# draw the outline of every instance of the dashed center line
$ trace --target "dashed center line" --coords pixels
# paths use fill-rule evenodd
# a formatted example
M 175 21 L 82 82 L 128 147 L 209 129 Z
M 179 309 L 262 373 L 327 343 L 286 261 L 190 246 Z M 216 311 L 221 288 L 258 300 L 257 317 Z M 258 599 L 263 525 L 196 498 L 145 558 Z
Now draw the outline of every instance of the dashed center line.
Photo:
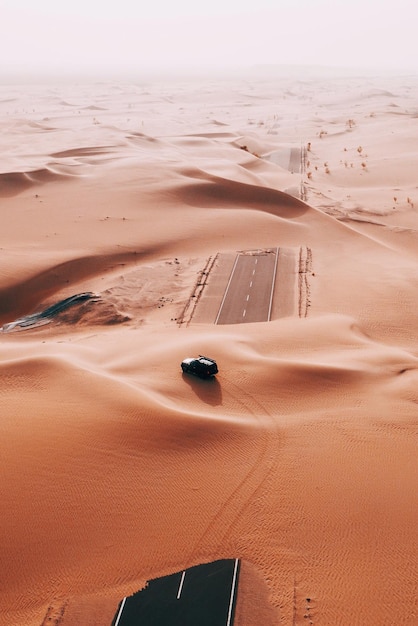
M 252 255 L 256 255 L 256 257 L 243 253 L 237 253 L 232 268 L 215 320 L 215 324 L 234 323 L 248 322 L 259 321 L 268 321 L 271 317 L 272 304 L 276 274 L 278 249 L 268 249 L 266 253 L 253 251 Z

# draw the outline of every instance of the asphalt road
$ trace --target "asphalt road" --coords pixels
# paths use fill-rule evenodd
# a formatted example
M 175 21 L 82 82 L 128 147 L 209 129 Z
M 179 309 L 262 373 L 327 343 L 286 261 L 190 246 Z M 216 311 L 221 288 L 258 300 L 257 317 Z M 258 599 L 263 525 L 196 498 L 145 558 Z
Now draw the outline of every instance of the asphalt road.
M 150 581 L 145 589 L 129 597 L 123 599 L 113 620 L 112 626 L 232 626 L 234 615 L 239 572 L 239 560 L 222 560 L 207 564 L 200 565 L 172 575 Z
M 239 253 L 236 258 L 215 322 L 217 324 L 234 324 L 254 322 L 269 321 L 270 319 L 279 252 L 278 248 L 267 251 Z

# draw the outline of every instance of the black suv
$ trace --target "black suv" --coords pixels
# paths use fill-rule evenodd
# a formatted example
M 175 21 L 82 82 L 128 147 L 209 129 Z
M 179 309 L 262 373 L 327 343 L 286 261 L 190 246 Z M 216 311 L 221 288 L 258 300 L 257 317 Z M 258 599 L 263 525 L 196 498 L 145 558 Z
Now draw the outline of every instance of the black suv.
M 181 366 L 183 372 L 186 373 L 192 374 L 201 378 L 210 378 L 218 373 L 218 369 L 216 361 L 210 358 L 201 355 L 197 358 L 187 358 L 182 361 Z

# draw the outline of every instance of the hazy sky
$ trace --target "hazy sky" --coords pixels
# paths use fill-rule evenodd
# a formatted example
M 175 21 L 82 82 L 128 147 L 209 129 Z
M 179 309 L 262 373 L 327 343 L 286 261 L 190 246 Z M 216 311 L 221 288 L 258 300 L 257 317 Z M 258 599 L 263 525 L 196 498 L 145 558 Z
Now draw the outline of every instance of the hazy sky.
M 262 64 L 306 64 L 418 71 L 418 0 L 0 0 L 0 71 L 23 71 L 35 74 L 50 71 L 90 72 L 98 69 L 110 72 L 155 69 L 236 68 Z

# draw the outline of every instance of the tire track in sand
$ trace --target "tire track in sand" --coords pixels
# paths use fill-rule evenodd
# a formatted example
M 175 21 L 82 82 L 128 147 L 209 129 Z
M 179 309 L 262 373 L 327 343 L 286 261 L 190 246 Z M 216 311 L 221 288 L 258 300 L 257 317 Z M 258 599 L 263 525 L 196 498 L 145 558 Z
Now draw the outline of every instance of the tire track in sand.
M 257 421 L 256 428 L 261 437 L 256 451 L 248 449 L 248 458 L 255 458 L 246 474 L 223 503 L 202 534 L 193 549 L 192 556 L 199 552 L 199 547 L 205 545 L 209 546 L 209 551 L 218 550 L 239 520 L 253 496 L 259 489 L 267 478 L 275 469 L 277 465 L 277 444 L 279 432 L 277 422 L 269 411 L 256 399 L 254 395 L 248 392 L 241 386 L 228 380 L 228 387 L 227 391 L 236 403 L 242 406 L 245 413 L 252 415 Z

